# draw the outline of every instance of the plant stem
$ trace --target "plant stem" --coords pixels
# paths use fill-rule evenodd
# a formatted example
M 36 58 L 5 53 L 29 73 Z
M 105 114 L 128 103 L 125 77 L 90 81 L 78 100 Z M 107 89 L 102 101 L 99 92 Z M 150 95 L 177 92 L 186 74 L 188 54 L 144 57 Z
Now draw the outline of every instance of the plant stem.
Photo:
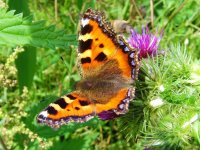
M 166 24 L 161 28 L 161 31 L 163 31 L 171 20 L 175 17 L 175 16 L 183 7 L 187 1 L 188 0 L 184 0 L 182 4 L 170 15 L 168 20 Z
M 2 148 L 3 150 L 7 150 L 6 146 L 2 138 L 0 136 L 0 142 L 2 146 Z
M 154 7 L 153 0 L 150 0 L 150 4 L 151 18 L 151 25 L 153 29 L 154 27 Z
M 138 8 L 136 4 L 135 0 L 131 0 L 131 2 L 134 6 L 136 10 L 136 11 L 140 17 L 142 20 L 143 18 L 143 17 Z
M 55 21 L 57 21 L 58 15 L 58 9 L 57 0 L 54 0 L 54 4 L 55 14 Z

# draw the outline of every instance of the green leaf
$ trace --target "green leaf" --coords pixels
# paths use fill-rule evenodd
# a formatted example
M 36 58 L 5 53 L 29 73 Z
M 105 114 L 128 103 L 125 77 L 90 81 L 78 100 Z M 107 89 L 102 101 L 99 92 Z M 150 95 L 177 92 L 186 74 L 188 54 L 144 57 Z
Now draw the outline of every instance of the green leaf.
M 86 150 L 92 147 L 91 146 L 91 145 L 94 140 L 95 140 L 98 135 L 98 133 L 91 133 L 91 131 L 85 131 L 88 132 L 85 136 L 77 137 L 73 139 L 68 140 L 63 142 L 55 142 L 55 145 L 54 143 L 53 147 L 50 148 L 50 150 L 59 149 L 63 149 L 78 150 Z
M 28 16 L 30 17 L 23 18 L 21 14 L 14 15 L 14 11 L 8 11 L 7 13 L 7 10 L 1 8 L 0 11 L 0 46 L 9 46 L 13 47 L 17 45 L 28 45 L 36 47 L 41 47 L 54 49 L 57 47 L 64 48 L 68 48 L 68 46 L 76 44 L 76 35 L 66 35 L 64 31 L 65 30 L 55 30 L 55 26 L 51 25 L 52 26 L 45 26 L 45 21 L 40 21 L 34 22 L 32 21 L 32 17 Z
M 18 72 L 18 81 L 20 92 L 22 92 L 24 86 L 30 88 L 32 84 L 33 78 L 36 68 L 36 50 L 34 47 L 30 46 L 25 46 L 27 47 L 24 47 L 25 52 L 20 53 L 16 61 L 16 65 Z M 30 13 L 28 6 L 28 1 L 26 0 L 18 0 L 12 1 L 14 0 L 9 0 L 8 5 L 9 5 L 9 9 L 15 9 L 17 13 L 23 13 L 24 16 L 28 16 Z M 21 15 L 23 14 L 18 14 L 19 17 L 23 16 Z M 13 12 L 15 11 L 11 11 L 12 12 L 11 14 L 15 13 Z M 13 33 L 16 34 L 20 34 L 18 33 Z M 19 31 L 22 32 L 23 34 L 23 31 Z M 6 31 L 6 30 L 7 29 L 3 30 Z M 14 29 L 13 31 L 15 31 Z M 17 27 L 16 28 L 17 30 Z
M 33 79 L 34 74 L 36 70 L 36 49 L 33 47 L 32 47 L 28 46 L 30 47 L 25 47 L 26 50 L 18 55 L 18 57 L 16 61 L 16 65 L 18 72 L 18 82 L 20 90 L 21 91 L 22 91 L 24 86 L 28 87 L 29 88 L 31 87 Z
M 19 149 L 24 149 L 24 145 L 22 141 L 26 141 L 27 138 L 28 140 L 28 135 L 22 134 L 23 133 L 18 133 L 14 135 L 14 142 L 19 143 L 16 145 L 18 146 L 14 148 Z
M 28 136 L 28 135 L 22 133 L 18 133 L 14 135 L 14 142 L 18 143 L 17 144 L 16 146 L 11 149 L 25 149 L 25 144 L 23 143 L 26 143 L 26 147 L 27 146 L 29 150 L 32 150 L 39 149 L 39 144 L 37 140 L 31 141 Z
M 16 10 L 16 13 L 22 13 L 22 11 L 24 16 L 28 16 L 30 13 L 28 5 L 28 0 L 9 0 L 8 3 L 9 6 L 9 10 L 13 10 L 12 9 Z
M 93 0 L 89 1 L 85 3 L 85 10 L 88 10 L 86 9 L 90 8 L 94 9 L 96 4 L 96 0 Z
M 77 0 L 77 6 L 79 10 L 81 10 L 83 5 L 83 0 Z

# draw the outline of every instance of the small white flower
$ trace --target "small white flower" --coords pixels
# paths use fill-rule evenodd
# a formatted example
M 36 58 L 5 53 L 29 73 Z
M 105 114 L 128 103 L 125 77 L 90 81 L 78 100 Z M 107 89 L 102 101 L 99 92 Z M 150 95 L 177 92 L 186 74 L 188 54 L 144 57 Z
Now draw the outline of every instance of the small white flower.
M 165 89 L 163 85 L 160 85 L 159 88 L 159 89 L 162 93 Z
M 162 106 L 164 103 L 162 99 L 160 98 L 158 98 L 150 101 L 150 105 L 155 108 L 158 107 Z
M 200 82 L 200 72 L 199 74 L 200 67 L 200 63 L 194 63 L 193 65 L 192 63 L 191 69 L 192 67 L 192 72 L 190 78 L 191 79 L 186 81 L 189 83 L 194 84 Z
M 187 46 L 189 43 L 189 41 L 187 37 L 184 42 L 185 45 Z

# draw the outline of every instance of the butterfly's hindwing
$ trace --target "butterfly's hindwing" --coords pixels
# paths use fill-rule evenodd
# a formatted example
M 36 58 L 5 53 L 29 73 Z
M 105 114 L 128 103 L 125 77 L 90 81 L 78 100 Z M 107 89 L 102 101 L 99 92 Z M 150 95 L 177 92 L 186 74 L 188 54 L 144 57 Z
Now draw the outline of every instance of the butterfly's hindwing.
M 37 119 L 39 123 L 43 123 L 48 125 L 54 128 L 56 128 L 60 127 L 60 125 L 66 124 L 71 122 L 75 122 L 80 123 L 85 122 L 93 118 L 94 114 L 95 116 L 94 109 L 94 105 L 90 102 L 88 101 L 86 97 L 84 97 L 77 92 L 76 91 L 62 97 L 58 99 L 54 102 L 52 103 L 44 110 L 38 115 Z

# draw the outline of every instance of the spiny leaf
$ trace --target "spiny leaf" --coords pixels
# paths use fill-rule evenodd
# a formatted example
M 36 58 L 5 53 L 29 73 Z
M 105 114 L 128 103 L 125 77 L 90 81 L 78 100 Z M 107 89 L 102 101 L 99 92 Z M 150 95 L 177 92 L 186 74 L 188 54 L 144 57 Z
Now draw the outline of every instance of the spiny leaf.
M 22 14 L 18 14 L 14 15 L 15 10 L 14 12 L 13 10 L 7 12 L 5 9 L 0 9 L 0 45 L 14 46 L 19 45 L 32 45 L 30 46 L 49 48 L 55 49 L 55 47 L 66 48 L 71 45 L 76 43 L 76 35 L 66 35 L 64 31 L 65 30 L 56 30 L 54 25 L 49 26 L 45 26 L 45 21 L 41 21 L 33 22 L 32 20 L 32 16 L 27 17 L 23 18 Z

